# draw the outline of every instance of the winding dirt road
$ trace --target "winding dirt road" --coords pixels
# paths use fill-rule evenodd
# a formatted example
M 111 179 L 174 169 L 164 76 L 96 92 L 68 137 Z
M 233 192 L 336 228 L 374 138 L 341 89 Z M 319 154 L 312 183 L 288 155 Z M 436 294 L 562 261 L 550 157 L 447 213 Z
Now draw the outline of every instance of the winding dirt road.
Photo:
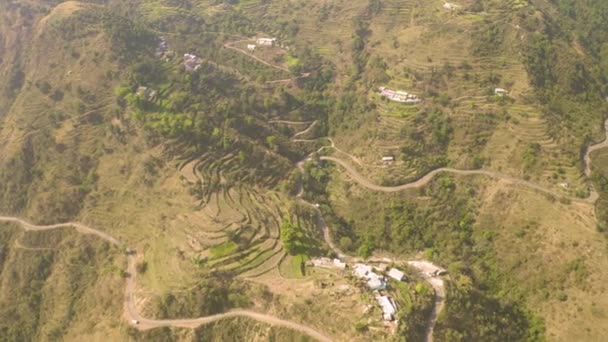
M 496 179 L 503 180 L 513 184 L 529 188 L 547 194 L 558 197 L 566 197 L 573 201 L 591 203 L 595 203 L 600 196 L 595 191 L 591 191 L 590 196 L 584 199 L 567 196 L 551 190 L 531 182 L 495 172 L 486 170 L 462 170 L 450 168 L 439 168 L 428 173 L 421 178 L 413 182 L 397 186 L 383 186 L 377 185 L 358 173 L 354 168 L 342 160 L 333 157 L 321 156 L 320 160 L 330 161 L 339 165 L 344 168 L 357 183 L 371 190 L 386 192 L 396 192 L 423 187 L 427 185 L 435 176 L 441 173 L 450 173 L 460 175 L 481 175 Z
M 244 40 L 240 40 L 224 44 L 225 49 L 226 48 L 231 49 L 247 56 L 256 60 L 257 61 L 270 67 L 284 71 L 289 72 L 289 69 L 276 65 L 272 64 L 261 59 L 245 51 L 234 46 L 236 44 L 251 41 L 251 39 L 242 39 Z M 278 81 L 282 81 L 284 80 L 280 80 Z
M 234 45 L 245 42 L 250 42 L 253 40 L 249 38 L 223 44 L 224 48 L 230 49 L 245 55 L 263 64 L 276 69 L 284 71 L 288 73 L 291 71 L 289 69 L 278 65 L 272 64 L 258 57 L 251 54 L 246 51 L 236 47 Z M 298 79 L 307 78 L 310 76 L 310 73 L 303 73 L 297 76 L 291 78 L 268 81 L 267 80 L 266 84 L 271 84 L 294 81 Z
M 307 133 L 314 128 L 314 126 L 319 122 L 315 120 L 309 127 L 302 131 L 295 134 L 294 135 L 292 138 L 295 138 L 299 136 L 303 135 Z
M 586 177 L 590 177 L 591 175 L 591 165 L 592 161 L 590 156 L 592 152 L 608 147 L 608 118 L 604 123 L 604 127 L 606 136 L 605 137 L 603 141 L 597 144 L 592 145 L 588 147 L 584 156 L 584 160 L 585 168 L 584 172 Z
M 4 216 L 0 216 L 0 222 L 9 222 L 16 223 L 20 225 L 27 231 L 44 231 L 57 229 L 64 228 L 73 228 L 80 233 L 85 234 L 90 234 L 95 235 L 106 241 L 107 241 L 116 246 L 121 246 L 121 242 L 107 234 L 103 232 L 89 227 L 79 223 L 73 222 L 64 223 L 49 225 L 35 225 L 28 222 L 22 219 L 15 217 Z
M 145 318 L 140 315 L 136 305 L 136 256 L 135 251 L 127 254 L 128 260 L 124 307 L 125 307 L 125 318 L 132 322 L 135 320 L 140 323 L 134 326 L 140 330 L 144 330 L 161 327 L 172 327 L 195 328 L 202 325 L 218 321 L 223 319 L 237 317 L 247 317 L 268 324 L 285 327 L 298 331 L 323 342 L 332 341 L 329 337 L 314 329 L 298 323 L 278 318 L 277 317 L 247 310 L 234 310 L 219 314 L 199 318 L 187 319 L 167 319 L 161 320 Z M 124 247 L 123 243 L 106 233 L 76 222 L 70 222 L 51 225 L 36 225 L 16 217 L 4 216 L 0 216 L 0 222 L 12 222 L 20 225 L 27 231 L 45 231 L 63 228 L 74 228 L 78 233 L 95 235 L 100 238 L 118 247 Z

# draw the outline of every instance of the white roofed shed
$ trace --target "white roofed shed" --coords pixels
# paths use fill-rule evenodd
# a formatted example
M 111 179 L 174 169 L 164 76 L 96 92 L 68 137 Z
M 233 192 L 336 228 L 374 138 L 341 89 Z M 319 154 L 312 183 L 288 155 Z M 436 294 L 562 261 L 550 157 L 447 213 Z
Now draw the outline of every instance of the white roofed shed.
M 392 278 L 398 281 L 402 281 L 406 279 L 405 273 L 395 268 L 391 268 L 388 273 L 387 275 Z

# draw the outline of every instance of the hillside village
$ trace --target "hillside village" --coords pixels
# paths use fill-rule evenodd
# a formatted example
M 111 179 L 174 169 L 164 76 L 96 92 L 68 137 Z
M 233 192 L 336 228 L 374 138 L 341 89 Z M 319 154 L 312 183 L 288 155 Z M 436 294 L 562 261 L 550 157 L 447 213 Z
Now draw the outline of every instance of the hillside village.
M 387 326 L 396 326 L 400 323 L 397 318 L 397 314 L 399 310 L 398 304 L 391 294 L 396 291 L 400 282 L 408 282 L 409 279 L 403 271 L 396 267 L 388 267 L 393 263 L 391 259 L 373 260 L 366 263 L 362 262 L 347 263 L 338 258 L 331 259 L 323 257 L 310 260 L 307 264 L 310 266 L 338 270 L 342 276 L 350 276 L 363 282 L 368 291 L 372 293 L 382 313 L 380 318 L 384 321 Z M 416 275 L 421 276 L 433 286 L 434 291 L 438 291 L 435 287 L 443 288 L 443 281 L 439 277 L 446 275 L 446 270 L 436 266 L 429 262 L 425 261 L 408 261 L 408 266 L 412 268 L 411 271 L 417 271 Z

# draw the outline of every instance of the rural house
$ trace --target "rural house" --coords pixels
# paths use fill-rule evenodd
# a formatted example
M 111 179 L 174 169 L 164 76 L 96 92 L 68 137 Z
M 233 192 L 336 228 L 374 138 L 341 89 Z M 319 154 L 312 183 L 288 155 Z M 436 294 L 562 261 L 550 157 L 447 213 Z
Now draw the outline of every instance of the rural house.
M 277 40 L 276 38 L 259 38 L 256 40 L 256 44 L 260 46 L 264 46 L 271 47 L 274 45 Z
M 392 101 L 408 104 L 417 104 L 423 101 L 417 97 L 419 96 L 412 94 L 408 93 L 404 91 L 396 91 L 388 89 L 384 87 L 379 87 L 380 95 Z
M 363 264 L 355 264 L 353 274 L 356 278 L 367 279 L 367 286 L 373 291 L 386 289 L 386 282 L 384 281 L 384 277 L 373 272 L 371 266 Z
M 406 279 L 405 273 L 395 268 L 391 268 L 387 275 L 392 278 L 398 281 L 402 281 Z
M 508 94 L 507 90 L 506 90 L 502 88 L 495 88 L 494 91 L 495 95 L 502 96 L 506 95 Z
M 379 296 L 376 298 L 383 311 L 383 317 L 385 321 L 393 321 L 395 317 L 394 316 L 396 313 L 396 307 L 392 299 L 387 296 Z
M 444 3 L 443 7 L 448 10 L 454 10 L 459 6 L 454 3 L 450 2 L 445 2 L 447 3 Z
M 184 54 L 184 61 L 185 71 L 190 72 L 198 70 L 201 66 L 202 62 L 200 58 L 193 54 Z

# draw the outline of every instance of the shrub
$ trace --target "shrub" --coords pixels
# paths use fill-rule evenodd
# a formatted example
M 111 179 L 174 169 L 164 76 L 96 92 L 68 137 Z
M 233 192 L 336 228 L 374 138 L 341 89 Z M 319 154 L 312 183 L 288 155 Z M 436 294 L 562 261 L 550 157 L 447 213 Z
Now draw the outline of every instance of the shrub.
M 360 333 L 367 332 L 369 329 L 368 325 L 364 323 L 359 323 L 355 324 L 355 330 Z

